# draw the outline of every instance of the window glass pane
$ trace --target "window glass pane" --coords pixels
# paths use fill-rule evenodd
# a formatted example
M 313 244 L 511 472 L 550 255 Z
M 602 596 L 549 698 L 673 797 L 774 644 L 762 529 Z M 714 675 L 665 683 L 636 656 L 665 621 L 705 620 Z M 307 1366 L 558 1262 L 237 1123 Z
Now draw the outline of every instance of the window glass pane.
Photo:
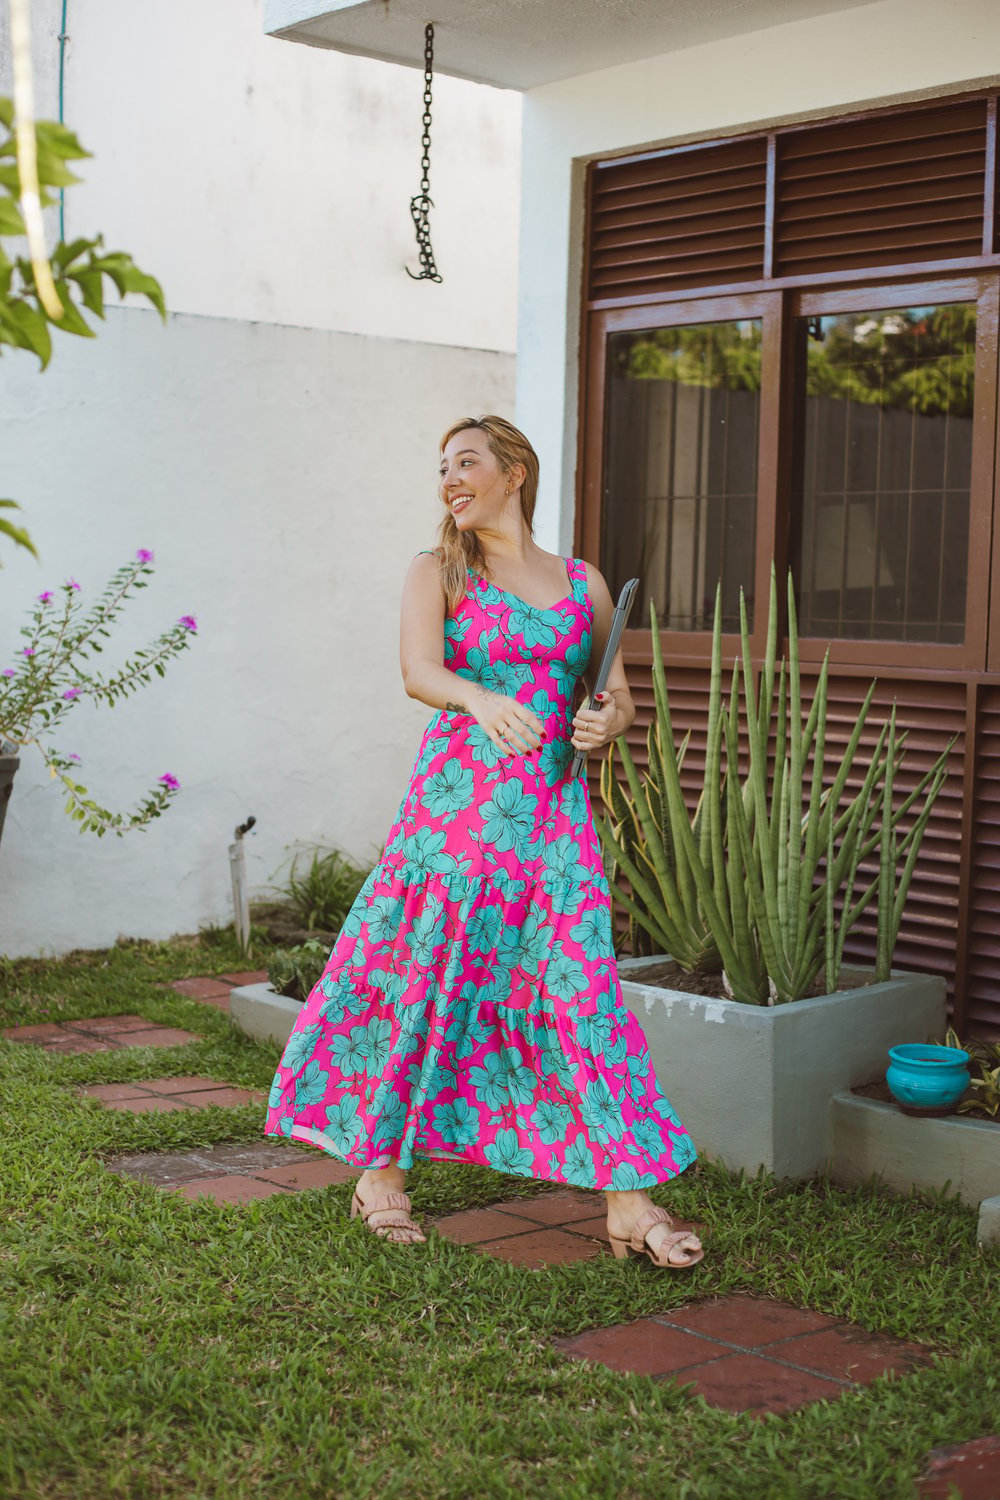
M 608 341 L 608 386 L 602 568 L 614 592 L 631 575 L 642 581 L 631 621 L 638 628 L 648 627 L 650 598 L 664 626 L 679 630 L 711 629 L 716 585 L 722 579 L 725 628 L 738 629 L 740 585 L 744 586 L 752 618 L 761 342 L 761 322 L 755 319 L 612 334 Z
M 964 642 L 976 328 L 974 304 L 948 304 L 800 319 L 796 331 L 799 451 L 793 501 L 793 562 L 802 634 L 821 637 L 948 643 Z

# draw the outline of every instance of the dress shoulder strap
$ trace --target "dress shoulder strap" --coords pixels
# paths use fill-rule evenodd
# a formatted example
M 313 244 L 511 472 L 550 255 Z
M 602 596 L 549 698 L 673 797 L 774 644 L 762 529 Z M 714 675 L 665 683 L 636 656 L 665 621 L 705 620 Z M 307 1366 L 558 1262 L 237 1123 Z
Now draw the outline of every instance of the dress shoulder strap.
M 589 598 L 586 583 L 586 564 L 582 559 L 570 557 L 566 559 L 567 572 L 572 584 L 572 597 L 579 602 L 583 602 Z

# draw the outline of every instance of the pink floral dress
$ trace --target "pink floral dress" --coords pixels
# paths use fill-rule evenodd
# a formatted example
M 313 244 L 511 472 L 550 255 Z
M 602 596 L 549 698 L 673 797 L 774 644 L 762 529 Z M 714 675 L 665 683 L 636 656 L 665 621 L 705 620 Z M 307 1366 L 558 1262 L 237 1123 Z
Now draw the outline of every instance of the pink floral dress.
M 546 738 L 539 751 L 503 758 L 472 716 L 438 711 L 430 720 L 383 856 L 366 880 L 284 1050 L 270 1093 L 266 1131 L 320 1147 L 340 1160 L 366 1168 L 396 1160 L 406 1170 L 417 1156 L 472 1161 L 515 1175 L 599 1189 L 632 1189 L 667 1181 L 695 1160 L 693 1145 L 656 1081 L 642 1029 L 622 1001 L 613 948 L 609 896 L 585 779 L 569 777 L 575 688 L 590 659 L 593 610 L 582 561 L 567 558 L 567 595 L 546 609 L 534 607 L 476 575 L 445 629 L 445 661 L 456 673 L 527 703 L 545 724 Z

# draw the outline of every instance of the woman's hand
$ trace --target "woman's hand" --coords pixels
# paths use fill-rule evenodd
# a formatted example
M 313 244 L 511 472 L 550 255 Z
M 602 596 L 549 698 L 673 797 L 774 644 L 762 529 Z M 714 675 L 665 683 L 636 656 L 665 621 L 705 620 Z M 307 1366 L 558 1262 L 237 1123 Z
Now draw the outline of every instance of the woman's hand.
M 574 732 L 570 741 L 575 749 L 590 752 L 601 749 L 618 737 L 628 726 L 628 720 L 624 712 L 617 706 L 614 693 L 606 691 L 598 695 L 601 705 L 600 710 L 592 710 L 586 707 L 579 708 L 572 722 Z
M 513 698 L 477 685 L 475 691 L 470 692 L 470 711 L 480 725 L 503 756 L 528 753 L 539 749 L 545 737 L 544 725 L 537 715 L 526 705 Z

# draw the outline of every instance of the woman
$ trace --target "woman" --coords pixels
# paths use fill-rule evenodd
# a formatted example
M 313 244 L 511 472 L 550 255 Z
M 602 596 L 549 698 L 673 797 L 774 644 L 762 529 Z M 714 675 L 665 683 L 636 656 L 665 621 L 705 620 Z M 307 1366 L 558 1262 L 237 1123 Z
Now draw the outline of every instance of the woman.
M 445 435 L 441 446 L 439 547 L 412 559 L 402 593 L 400 660 L 406 692 L 436 710 L 422 739 L 413 773 L 380 861 L 366 881 L 289 1039 L 271 1090 L 266 1130 L 317 1145 L 340 1160 L 363 1167 L 350 1210 L 379 1235 L 405 1244 L 423 1240 L 403 1184 L 415 1156 L 476 1161 L 505 1172 L 605 1190 L 612 1248 L 617 1256 L 646 1254 L 656 1265 L 687 1268 L 702 1258 L 701 1242 L 652 1203 L 644 1188 L 671 1179 L 694 1160 L 694 1148 L 658 1086 L 640 1027 L 622 1002 L 613 949 L 609 896 L 584 778 L 568 775 L 574 748 L 597 751 L 626 730 L 635 714 L 619 652 L 598 710 L 572 709 L 577 686 L 603 654 L 614 607 L 605 582 L 593 566 L 544 552 L 531 537 L 539 461 L 524 435 L 501 417 L 458 421 Z

